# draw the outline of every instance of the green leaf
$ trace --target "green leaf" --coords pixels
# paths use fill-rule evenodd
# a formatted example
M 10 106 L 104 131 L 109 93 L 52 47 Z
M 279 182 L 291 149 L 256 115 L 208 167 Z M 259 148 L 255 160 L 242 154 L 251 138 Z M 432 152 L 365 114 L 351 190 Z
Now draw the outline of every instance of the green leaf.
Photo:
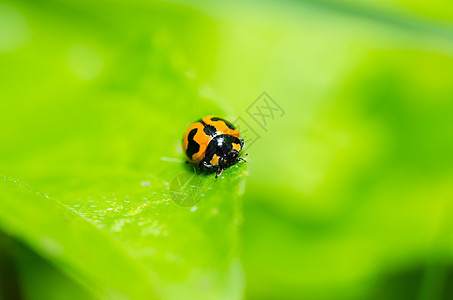
M 218 298 L 238 298 L 241 292 L 241 270 L 237 255 L 237 230 L 241 220 L 239 197 L 243 192 L 245 166 L 237 166 L 225 171 L 222 178 L 216 179 L 212 176 L 197 175 L 189 172 L 178 175 L 170 188 L 157 187 L 158 179 L 153 180 L 151 185 L 156 184 L 156 188 L 150 187 L 150 182 L 136 182 L 136 188 L 114 188 L 106 194 L 75 199 L 71 202 L 59 203 L 19 181 L 6 177 L 1 181 L 0 222 L 2 229 L 12 236 L 17 237 L 50 261 L 60 267 L 72 277 L 99 295 L 114 298 L 125 296 L 135 299 L 147 299 L 155 297 L 169 299 L 182 297 L 195 298 L 208 295 Z M 188 177 L 192 176 L 190 185 L 178 186 L 178 182 Z
M 104 13 L 105 6 L 95 4 L 87 10 L 80 7 L 78 18 L 74 18 L 72 8 L 57 3 L 47 12 L 30 4 L 8 5 L 17 16 L 33 24 L 33 35 L 52 44 L 51 49 L 34 40 L 26 40 L 24 48 L 7 54 L 7 59 L 3 59 L 0 86 L 3 98 L 13 100 L 0 103 L 0 139 L 5 142 L 0 149 L 0 230 L 20 241 L 45 258 L 98 297 L 110 299 L 239 299 L 243 291 L 243 278 L 238 255 L 238 229 L 242 219 L 240 197 L 244 190 L 247 167 L 242 163 L 228 169 L 216 180 L 213 174 L 195 174 L 192 166 L 185 163 L 181 140 L 187 125 L 205 115 L 211 114 L 228 115 L 213 101 L 207 99 L 205 78 L 209 72 L 209 55 L 201 55 L 197 50 L 203 45 L 207 51 L 215 46 L 199 34 L 213 34 L 211 21 L 197 12 L 172 5 L 151 5 L 146 13 L 133 6 Z

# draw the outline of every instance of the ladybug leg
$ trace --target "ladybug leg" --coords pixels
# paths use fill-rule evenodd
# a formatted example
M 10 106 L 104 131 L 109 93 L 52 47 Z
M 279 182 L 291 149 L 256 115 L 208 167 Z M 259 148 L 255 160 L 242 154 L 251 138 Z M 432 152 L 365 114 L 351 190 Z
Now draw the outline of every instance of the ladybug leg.
M 219 165 L 219 168 L 223 168 L 221 169 L 225 168 L 225 159 L 224 157 L 220 157 L 218 161 Z
M 216 178 L 221 175 L 224 169 L 223 168 L 219 168 L 217 172 L 216 173 L 215 179 Z
M 248 162 L 242 157 L 244 156 L 248 156 L 248 153 L 244 153 L 246 154 L 242 154 L 239 158 L 238 156 L 238 161 Z
M 215 167 L 214 166 L 205 161 L 201 161 L 203 162 L 200 162 L 198 166 L 199 166 L 199 168 L 211 169 Z
M 221 175 L 223 171 L 226 167 L 226 162 L 224 157 L 220 157 L 219 160 L 219 164 L 218 169 L 216 173 L 216 178 Z

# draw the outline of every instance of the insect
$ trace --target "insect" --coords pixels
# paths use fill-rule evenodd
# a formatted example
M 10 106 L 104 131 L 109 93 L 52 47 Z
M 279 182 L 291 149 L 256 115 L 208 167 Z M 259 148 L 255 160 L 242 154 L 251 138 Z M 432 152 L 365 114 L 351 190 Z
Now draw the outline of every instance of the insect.
M 244 144 L 243 139 L 240 139 L 239 131 L 228 121 L 223 118 L 216 116 L 207 116 L 191 124 L 188 128 L 183 139 L 183 148 L 189 163 L 198 164 L 198 168 L 216 171 L 216 178 L 222 174 L 223 170 L 235 164 L 240 161 L 246 161 L 239 154 Z

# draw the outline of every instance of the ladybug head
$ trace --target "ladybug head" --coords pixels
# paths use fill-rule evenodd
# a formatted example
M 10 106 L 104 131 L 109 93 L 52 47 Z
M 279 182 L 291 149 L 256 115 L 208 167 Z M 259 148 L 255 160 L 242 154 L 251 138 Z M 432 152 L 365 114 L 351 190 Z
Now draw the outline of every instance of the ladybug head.
M 241 150 L 243 145 L 243 141 L 242 139 L 234 138 L 228 145 L 228 150 L 224 152 L 219 161 L 219 163 L 220 167 L 225 168 L 235 164 L 236 163 L 242 159 L 239 157 L 239 153 Z
M 226 167 L 230 166 L 234 164 L 238 161 L 239 153 L 237 150 L 234 149 L 224 155 L 220 161 L 221 167 Z
M 239 161 L 245 161 L 245 159 L 241 157 L 247 154 L 240 156 L 239 157 L 239 153 L 242 149 L 244 143 L 243 140 L 233 136 L 227 135 L 221 135 L 214 138 L 209 144 L 206 153 L 205 160 L 201 164 L 209 168 L 217 168 L 216 179 L 221 173 L 222 175 L 223 170 L 235 164 Z
M 239 153 L 241 150 L 243 145 L 243 141 L 236 137 L 229 135 L 219 135 L 212 139 L 207 148 L 205 158 L 206 162 L 214 166 L 219 166 L 222 170 L 234 164 L 239 161 Z

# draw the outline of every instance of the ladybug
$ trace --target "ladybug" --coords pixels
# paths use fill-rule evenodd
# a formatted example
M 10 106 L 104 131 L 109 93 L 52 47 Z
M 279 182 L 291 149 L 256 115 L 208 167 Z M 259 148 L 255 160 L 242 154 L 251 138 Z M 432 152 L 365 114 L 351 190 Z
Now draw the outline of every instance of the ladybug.
M 246 161 L 241 157 L 239 157 L 239 153 L 244 145 L 244 141 L 240 137 L 239 131 L 228 121 L 223 118 L 216 116 L 207 116 L 190 125 L 185 134 L 183 140 L 183 148 L 187 158 L 187 162 L 194 164 L 198 164 L 198 168 L 209 170 L 216 171 L 216 178 L 222 174 L 223 170 L 235 164 L 240 161 Z

